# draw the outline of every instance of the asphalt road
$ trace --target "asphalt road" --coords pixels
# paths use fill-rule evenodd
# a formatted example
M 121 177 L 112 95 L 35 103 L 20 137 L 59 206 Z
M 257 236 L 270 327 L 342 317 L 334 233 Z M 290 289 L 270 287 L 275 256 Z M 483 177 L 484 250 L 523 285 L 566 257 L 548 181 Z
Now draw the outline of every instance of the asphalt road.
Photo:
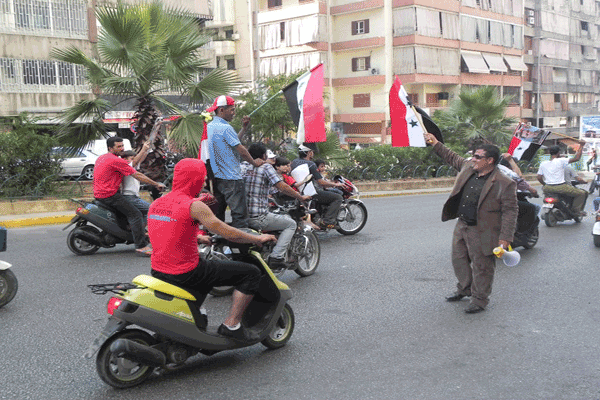
M 365 199 L 370 215 L 366 228 L 356 236 L 346 237 L 334 232 L 321 235 L 322 259 L 316 275 L 302 279 L 290 271 L 282 278 L 292 287 L 295 297 L 290 302 L 296 315 L 296 328 L 290 343 L 282 349 L 268 352 L 262 345 L 191 359 L 183 369 L 156 376 L 137 388 L 120 391 L 105 385 L 97 375 L 94 362 L 81 356 L 106 322 L 106 296 L 92 295 L 85 285 L 92 283 L 125 282 L 149 270 L 149 259 L 136 258 L 131 247 L 122 246 L 85 257 L 74 256 L 66 247 L 66 234 L 59 225 L 9 230 L 8 250 L 0 258 L 12 263 L 20 285 L 16 299 L 0 311 L 0 399 L 153 399 L 312 399 L 591 399 L 600 397 L 600 298 L 598 270 L 600 250 L 592 246 L 591 218 L 580 224 L 564 223 L 554 228 L 540 227 L 540 240 L 534 250 L 521 250 L 522 262 L 512 269 L 499 263 L 490 305 L 485 312 L 471 316 L 462 312 L 469 302 L 447 303 L 443 297 L 453 291 L 456 283 L 449 263 L 450 237 L 455 222 L 440 222 L 441 208 L 447 194 Z M 208 298 L 209 324 L 219 324 L 230 300 Z

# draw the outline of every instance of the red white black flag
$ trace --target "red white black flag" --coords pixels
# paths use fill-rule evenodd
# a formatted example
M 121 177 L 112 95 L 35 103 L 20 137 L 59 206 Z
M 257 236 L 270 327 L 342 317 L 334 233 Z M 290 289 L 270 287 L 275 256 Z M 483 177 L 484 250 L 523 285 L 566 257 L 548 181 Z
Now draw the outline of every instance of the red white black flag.
M 323 89 L 324 85 L 323 64 L 321 63 L 311 70 L 298 78 L 291 84 L 282 90 L 290 111 L 293 121 L 298 127 L 296 143 L 300 144 L 304 143 L 325 142 L 326 138 L 323 101 Z
M 391 124 L 392 147 L 425 147 L 424 131 L 408 99 L 407 93 L 398 77 L 396 77 L 389 95 L 389 101 Z
M 538 128 L 525 123 L 519 123 L 516 129 L 508 149 L 508 153 L 512 155 L 514 159 L 521 161 L 531 161 L 537 151 L 541 146 L 544 141 L 551 132 L 546 130 L 541 130 Z

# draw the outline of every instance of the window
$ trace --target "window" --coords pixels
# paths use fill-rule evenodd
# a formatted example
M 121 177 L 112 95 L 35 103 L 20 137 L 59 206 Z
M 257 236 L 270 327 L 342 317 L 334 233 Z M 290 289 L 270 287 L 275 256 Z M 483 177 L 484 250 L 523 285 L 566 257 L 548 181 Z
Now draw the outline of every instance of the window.
M 370 93 L 365 93 L 367 94 L 354 94 L 353 97 L 353 107 L 355 108 L 370 107 Z
M 556 94 L 555 92 L 554 97 L 554 102 L 556 103 L 560 103 L 561 99 L 561 95 L 560 94 Z
M 366 20 L 352 21 L 351 26 L 352 35 L 364 34 L 369 33 L 369 21 L 367 18 Z
M 285 41 L 285 22 L 281 22 L 280 25 L 280 39 L 281 41 Z
M 352 70 L 353 72 L 360 71 L 365 71 L 370 69 L 370 56 L 366 56 L 368 57 L 364 57 L 352 58 Z
M 230 70 L 235 70 L 235 60 L 233 59 L 227 59 L 227 69 Z
M 268 8 L 281 7 L 282 5 L 282 0 L 268 0 Z
M 586 31 L 587 32 L 589 30 L 588 23 L 587 21 L 580 21 L 581 25 L 581 29 L 582 31 Z
M 231 40 L 233 35 L 233 30 L 226 30 L 225 33 L 225 38 Z

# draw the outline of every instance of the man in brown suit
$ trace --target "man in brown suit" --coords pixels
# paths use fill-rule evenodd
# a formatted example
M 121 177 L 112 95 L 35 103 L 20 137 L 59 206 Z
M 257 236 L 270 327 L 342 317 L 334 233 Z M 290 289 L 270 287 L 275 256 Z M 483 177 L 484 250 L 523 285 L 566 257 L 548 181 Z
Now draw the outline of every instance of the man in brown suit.
M 483 311 L 489 302 L 488 298 L 491 293 L 495 267 L 494 248 L 500 246 L 507 249 L 513 239 L 518 213 L 518 205 L 516 195 L 516 183 L 499 171 L 496 165 L 500 156 L 499 149 L 493 145 L 480 145 L 475 149 L 472 160 L 467 160 L 453 152 L 436 139 L 434 135 L 426 133 L 425 140 L 445 162 L 459 171 L 452 191 L 443 208 L 442 221 L 458 218 L 452 241 L 452 262 L 455 274 L 458 280 L 457 291 L 445 300 L 452 302 L 458 301 L 465 297 L 471 296 L 470 305 L 465 309 L 465 313 L 475 313 Z

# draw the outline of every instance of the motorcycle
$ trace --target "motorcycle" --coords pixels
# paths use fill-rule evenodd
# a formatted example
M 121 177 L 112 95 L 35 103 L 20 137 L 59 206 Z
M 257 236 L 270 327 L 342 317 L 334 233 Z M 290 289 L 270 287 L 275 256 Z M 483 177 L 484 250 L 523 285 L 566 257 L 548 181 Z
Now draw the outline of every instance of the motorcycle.
M 282 348 L 290 339 L 294 329 L 295 320 L 293 310 L 287 302 L 293 296 L 289 287 L 278 280 L 262 258 L 258 250 L 251 245 L 228 242 L 227 246 L 246 261 L 260 268 L 262 275 L 259 289 L 243 315 L 242 324 L 250 335 L 249 342 L 240 342 L 217 334 L 217 326 L 210 326 L 206 312 L 201 307 L 207 294 L 185 289 L 147 275 L 138 275 L 130 283 L 88 285 L 95 294 L 114 293 L 106 305 L 109 318 L 103 330 L 90 346 L 83 356 L 89 359 L 97 353 L 96 361 L 97 372 L 103 381 L 116 388 L 128 388 L 142 383 L 156 370 L 173 370 L 183 365 L 187 359 L 200 353 L 209 356 L 222 351 L 246 347 L 261 343 L 269 349 Z
M 340 190 L 342 191 L 343 202 L 340 207 L 337 218 L 335 228 L 338 232 L 344 235 L 353 235 L 361 231 L 364 227 L 367 221 L 368 215 L 366 207 L 363 202 L 359 200 L 360 194 L 355 185 L 350 181 L 340 175 L 336 175 L 333 180 L 344 185 Z M 312 209 L 317 210 L 313 217 L 320 219 L 325 214 L 328 205 L 319 203 L 315 200 L 311 200 L 310 205 Z
M 0 260 L 0 307 L 2 307 L 10 302 L 16 295 L 18 288 L 18 282 L 14 273 L 10 269 L 12 265 L 10 263 Z M 0 226 L 0 252 L 6 251 L 7 235 L 7 230 Z
M 517 221 L 517 229 L 514 235 L 513 241 L 511 244 L 512 248 L 516 248 L 521 246 L 527 249 L 531 249 L 536 245 L 539 238 L 539 226 L 540 220 L 538 216 L 536 215 L 534 220 L 529 223 L 528 222 L 525 217 L 525 211 L 521 204 L 519 207 L 519 217 Z M 529 197 L 534 197 L 529 191 L 517 191 L 517 197 L 518 201 L 530 203 L 527 199 Z
M 575 215 L 571 212 L 573 198 L 568 196 L 553 194 L 546 194 L 546 192 L 542 207 L 542 217 L 547 227 L 552 227 L 556 226 L 557 222 L 567 221 L 572 219 L 577 223 L 581 222 L 582 218 L 581 216 Z M 581 184 L 581 182 L 573 181 L 570 183 L 574 186 Z
M 126 216 L 107 206 L 97 201 L 87 202 L 70 199 L 81 206 L 76 209 L 76 215 L 63 230 L 63 231 L 75 224 L 75 228 L 68 233 L 67 240 L 68 247 L 75 255 L 91 255 L 98 251 L 99 248 L 111 248 L 120 243 L 129 244 L 134 243 L 133 235 L 129 227 Z
M 292 270 L 301 277 L 306 277 L 314 274 L 319 264 L 320 258 L 320 243 L 311 226 L 304 219 L 309 212 L 297 199 L 287 200 L 273 198 L 270 204 L 270 212 L 290 215 L 298 225 L 288 248 L 285 258 L 286 267 L 272 272 L 279 278 L 288 270 Z M 213 245 L 200 247 L 200 254 L 204 259 L 237 260 L 238 256 L 220 236 L 213 236 Z M 226 286 L 222 287 L 216 287 L 209 293 L 214 296 L 223 296 L 231 293 L 234 288 Z M 276 243 L 265 243 L 262 248 L 261 255 L 266 260 Z M 263 231 L 277 236 L 277 232 Z

